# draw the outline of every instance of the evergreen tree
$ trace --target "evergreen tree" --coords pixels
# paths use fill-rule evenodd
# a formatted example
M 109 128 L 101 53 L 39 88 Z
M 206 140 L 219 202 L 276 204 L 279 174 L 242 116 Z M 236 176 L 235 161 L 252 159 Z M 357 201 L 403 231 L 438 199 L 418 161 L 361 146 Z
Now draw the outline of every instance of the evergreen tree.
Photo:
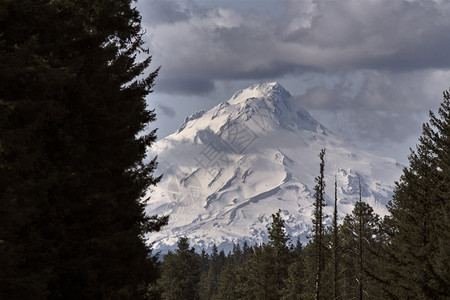
M 409 167 L 405 168 L 399 182 L 397 182 L 394 197 L 388 208 L 392 216 L 388 222 L 392 229 L 386 230 L 391 234 L 387 248 L 386 263 L 388 267 L 389 281 L 386 286 L 393 295 L 400 298 L 431 299 L 441 299 L 450 297 L 450 262 L 448 258 L 450 246 L 450 183 L 450 92 L 444 91 L 444 98 L 437 115 L 431 112 L 429 122 L 424 124 L 422 133 L 416 151 L 412 150 L 409 159 Z
M 202 273 L 208 270 L 209 266 L 209 262 L 210 256 L 206 251 L 205 249 L 202 249 L 202 251 L 200 255 L 201 260 L 200 269 Z
M 285 281 L 288 275 L 288 268 L 292 260 L 290 250 L 287 244 L 289 237 L 285 230 L 284 221 L 281 216 L 281 210 L 272 215 L 272 222 L 269 227 L 269 243 L 254 247 L 254 253 L 251 258 L 241 271 L 240 277 L 244 282 L 239 289 L 239 292 L 243 294 L 245 298 L 268 299 L 279 299 L 282 295 L 285 289 Z
M 199 289 L 200 299 L 212 299 L 213 295 L 217 294 L 217 291 L 219 283 L 219 278 L 222 270 L 226 263 L 226 257 L 222 249 L 218 255 L 218 248 L 214 243 L 212 251 L 208 265 L 208 269 L 202 273 L 201 280 L 199 285 Z
M 242 295 L 244 299 L 264 299 L 264 297 L 267 297 L 267 287 L 265 277 L 267 274 L 266 270 L 270 267 L 267 260 L 263 256 L 263 249 L 262 245 L 255 245 L 252 249 L 252 254 L 247 256 L 247 260 L 243 266 L 237 270 L 237 276 L 239 279 L 239 284 L 236 288 L 237 292 Z
M 254 298 L 254 291 L 255 287 L 254 282 L 255 274 L 253 271 L 255 270 L 254 265 L 254 261 L 258 259 L 255 256 L 255 250 L 258 246 L 250 247 L 245 240 L 242 249 L 242 259 L 240 264 L 233 268 L 233 274 L 236 280 L 235 282 L 236 284 L 232 292 L 239 296 L 235 299 L 249 299 Z M 222 278 L 227 282 L 225 274 L 222 274 Z M 223 295 L 225 291 L 221 290 L 218 294 Z M 221 285 L 225 285 L 222 282 Z
M 383 299 L 382 291 L 372 276 L 378 267 L 379 262 L 374 253 L 378 243 L 377 237 L 379 230 L 379 216 L 373 212 L 372 207 L 360 200 L 356 203 L 351 215 L 347 215 L 344 219 L 343 223 L 340 227 L 340 231 L 342 250 L 343 277 L 341 283 L 341 293 L 343 299 Z
M 324 261 L 324 227 L 323 222 L 325 217 L 323 213 L 323 208 L 325 205 L 324 193 L 325 193 L 324 169 L 325 165 L 324 160 L 325 153 L 325 149 L 322 149 L 319 155 L 321 161 L 320 166 L 320 173 L 318 177 L 316 177 L 315 195 L 314 212 L 314 216 L 312 221 L 313 225 L 313 243 L 315 247 L 314 256 L 316 263 L 315 267 L 316 271 L 315 288 L 315 292 L 314 299 L 316 300 L 321 299 L 320 293 L 321 289 L 321 282 L 324 266 L 325 266 Z
M 148 187 L 157 183 L 159 179 L 151 176 L 156 165 L 155 160 L 144 164 L 146 150 L 155 139 L 155 131 L 143 133 L 145 126 L 155 118 L 154 112 L 146 108 L 145 98 L 151 91 L 157 71 L 142 76 L 150 63 L 150 57 L 137 61 L 136 56 L 144 51 L 140 15 L 130 0 L 86 1 L 48 0 L 1 0 L 0 5 L 0 254 L 0 299 L 69 299 L 74 297 L 94 299 L 133 298 L 143 297 L 145 286 L 158 276 L 154 260 L 149 258 L 150 249 L 144 242 L 144 234 L 159 229 L 168 219 L 145 215 L 143 198 Z
M 244 241 L 243 247 L 242 252 L 243 250 L 243 260 L 247 262 L 254 253 L 254 251 L 253 247 L 249 246 L 247 242 L 248 241 Z
M 272 215 L 272 222 L 268 229 L 269 241 L 264 250 L 269 254 L 267 258 L 272 265 L 271 276 L 268 276 L 271 288 L 278 294 L 278 299 L 281 295 L 285 286 L 284 280 L 287 278 L 288 272 L 288 268 L 292 260 L 290 251 L 288 244 L 290 237 L 286 232 L 283 218 L 281 216 L 281 209 L 278 212 Z
M 298 237 L 296 244 L 291 251 L 292 261 L 288 268 L 287 278 L 285 280 L 285 286 L 282 299 L 287 300 L 301 299 L 304 292 L 304 257 L 303 248 L 299 238 Z
M 237 299 L 242 299 L 244 296 L 240 288 L 242 283 L 240 280 L 240 274 L 244 268 L 246 261 L 244 260 L 243 253 L 239 244 L 233 244 L 233 250 L 228 256 L 224 265 L 221 269 L 220 275 L 218 279 L 217 292 L 211 299 L 218 299 L 216 300 L 228 299 L 232 300 Z
M 298 236 L 295 245 L 291 245 L 291 251 L 294 258 L 303 256 L 303 246 L 300 239 L 300 236 Z
M 231 257 L 230 255 L 231 261 L 231 263 L 235 265 L 242 265 L 242 264 L 244 260 L 243 252 L 239 244 L 233 244 L 233 249 Z
M 339 234 L 338 223 L 337 194 L 337 179 L 335 175 L 335 199 L 334 203 L 333 224 L 332 230 L 333 234 L 333 241 L 332 245 L 333 253 L 333 299 L 338 299 L 340 294 L 339 291 L 339 275 L 340 267 L 339 269 L 340 255 L 340 251 Z
M 244 295 L 240 291 L 239 287 L 242 283 L 239 276 L 239 273 L 242 272 L 242 266 L 231 264 L 227 264 L 223 269 L 220 275 L 218 283 L 217 294 L 211 299 L 230 300 L 243 299 Z
M 320 289 L 319 293 L 320 299 L 332 299 L 333 295 L 333 273 L 332 246 L 331 248 L 333 238 L 332 231 L 327 228 L 324 232 L 322 238 L 322 261 L 323 267 L 321 275 Z M 316 292 L 317 266 L 317 247 L 314 240 L 310 239 L 303 251 L 304 255 L 303 265 L 304 263 L 303 279 L 300 283 L 303 287 L 303 292 L 300 299 L 314 299 Z
M 189 243 L 187 237 L 181 237 L 178 242 L 178 247 L 175 253 L 169 251 L 164 257 L 161 269 L 161 277 L 159 282 L 163 290 L 163 299 L 170 300 L 182 300 L 199 299 L 199 287 L 198 287 L 200 280 L 200 262 L 201 258 L 195 252 L 194 248 L 189 249 Z
M 288 272 L 287 277 L 285 281 L 285 287 L 283 291 L 283 295 L 281 299 L 290 300 L 299 299 L 303 299 L 302 295 L 304 294 L 303 285 L 304 268 L 302 259 L 299 258 L 294 260 L 292 264 L 288 268 Z
M 325 162 L 324 164 L 325 149 L 322 149 L 319 155 L 320 161 L 320 173 L 315 179 L 316 182 L 315 191 L 314 214 L 312 220 L 312 234 L 308 236 L 310 240 L 303 251 L 305 256 L 304 263 L 304 269 L 303 290 L 302 299 L 326 299 L 332 297 L 333 289 L 330 280 L 332 280 L 333 270 L 329 270 L 325 273 L 325 267 L 329 268 L 329 259 L 332 255 L 330 246 L 332 239 L 329 233 L 324 229 L 324 222 L 325 216 L 322 209 L 325 205 L 325 187 L 324 174 Z

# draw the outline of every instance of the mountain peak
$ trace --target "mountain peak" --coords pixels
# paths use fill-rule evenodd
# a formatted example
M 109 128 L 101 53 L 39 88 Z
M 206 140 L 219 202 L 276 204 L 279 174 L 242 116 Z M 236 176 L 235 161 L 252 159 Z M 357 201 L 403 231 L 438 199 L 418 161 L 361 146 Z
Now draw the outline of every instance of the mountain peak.
M 284 98 L 284 99 L 292 97 L 290 93 L 286 91 L 284 87 L 277 82 L 272 82 L 268 83 L 263 83 L 255 84 L 245 89 L 236 92 L 227 103 L 234 104 L 240 103 L 250 98 Z
M 176 134 L 183 132 L 185 137 L 190 137 L 197 136 L 197 131 L 208 129 L 217 134 L 227 131 L 234 123 L 245 124 L 244 126 L 250 128 L 256 135 L 265 134 L 270 131 L 276 131 L 280 127 L 290 131 L 305 130 L 326 135 L 330 132 L 309 114 L 306 110 L 300 107 L 296 104 L 292 95 L 277 82 L 255 84 L 235 93 L 231 99 L 216 106 L 208 112 L 202 111 L 196 113 L 186 118 L 184 123 L 181 125 Z M 185 128 L 191 128 L 190 133 L 185 132 Z
M 149 151 L 149 157 L 158 156 L 158 173 L 164 174 L 163 180 L 151 191 L 152 202 L 147 208 L 148 215 L 170 215 L 170 223 L 159 232 L 151 235 L 156 250 L 175 248 L 179 237 L 188 236 L 193 243 L 201 248 L 210 248 L 214 243 L 226 251 L 231 250 L 232 244 L 244 242 L 259 243 L 267 241 L 267 227 L 271 214 L 281 209 L 288 233 L 293 237 L 300 237 L 304 243 L 311 228 L 311 218 L 313 211 L 315 177 L 318 170 L 318 154 L 325 146 L 327 150 L 325 177 L 327 189 L 325 196 L 327 203 L 333 203 L 334 181 L 337 177 L 340 218 L 353 210 L 353 204 L 359 200 L 358 185 L 361 181 L 362 197 L 381 215 L 387 214 L 385 206 L 392 195 L 393 183 L 403 169 L 392 160 L 373 156 L 357 149 L 327 130 L 305 110 L 298 107 L 290 94 L 279 83 L 265 83 L 254 85 L 235 94 L 233 98 L 207 111 L 200 111 L 187 118 L 179 131 L 155 143 Z M 324 213 L 331 214 L 332 206 L 327 206 Z
M 253 123 L 260 123 L 261 117 L 265 118 L 264 123 L 270 127 L 274 128 L 278 126 L 288 130 L 306 130 L 319 133 L 326 135 L 329 131 L 309 114 L 306 110 L 298 106 L 295 102 L 291 94 L 281 85 L 277 82 L 271 82 L 269 83 L 263 83 L 255 84 L 245 89 L 236 92 L 231 99 L 227 101 L 228 105 L 239 112 L 236 116 L 241 117 L 244 115 L 244 119 L 248 121 L 253 120 Z M 264 131 L 269 128 L 263 128 Z

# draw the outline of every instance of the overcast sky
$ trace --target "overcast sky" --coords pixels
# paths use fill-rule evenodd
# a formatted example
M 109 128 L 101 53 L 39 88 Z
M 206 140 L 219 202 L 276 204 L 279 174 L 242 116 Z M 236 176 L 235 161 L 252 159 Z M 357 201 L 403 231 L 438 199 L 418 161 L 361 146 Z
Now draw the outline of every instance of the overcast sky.
M 442 91 L 450 87 L 450 1 L 442 0 L 254 0 L 139 0 L 138 7 L 143 17 L 142 22 L 146 32 L 145 39 L 153 59 L 153 67 L 162 66 L 153 92 L 149 97 L 149 105 L 156 109 L 158 121 L 150 125 L 159 128 L 157 137 L 161 138 L 176 130 L 186 116 L 200 109 L 208 109 L 230 98 L 235 91 L 259 82 L 279 82 L 294 96 L 299 105 L 307 109 L 319 121 L 331 130 L 359 147 L 376 154 L 392 157 L 406 164 L 409 147 L 414 147 L 421 132 L 421 123 L 428 121 L 428 111 L 437 109 L 442 100 Z

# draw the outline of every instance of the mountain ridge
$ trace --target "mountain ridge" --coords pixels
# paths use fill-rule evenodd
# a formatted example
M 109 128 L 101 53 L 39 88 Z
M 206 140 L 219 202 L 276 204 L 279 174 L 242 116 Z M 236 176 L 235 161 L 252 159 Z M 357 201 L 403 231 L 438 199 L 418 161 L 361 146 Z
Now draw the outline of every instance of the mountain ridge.
M 150 237 L 156 249 L 172 248 L 180 236 L 187 236 L 199 247 L 210 248 L 214 243 L 227 248 L 234 242 L 260 243 L 267 240 L 266 228 L 270 221 L 270 216 L 280 208 L 285 219 L 288 233 L 294 237 L 299 236 L 304 243 L 311 225 L 314 179 L 318 173 L 319 163 L 318 154 L 322 148 L 327 148 L 326 165 L 327 194 L 334 195 L 330 188 L 334 186 L 334 177 L 338 178 L 340 218 L 351 211 L 353 203 L 357 200 L 356 181 L 360 177 L 363 187 L 363 199 L 373 206 L 378 213 L 387 214 L 385 206 L 392 194 L 394 180 L 401 174 L 402 166 L 392 159 L 376 157 L 342 141 L 311 116 L 305 109 L 297 107 L 291 95 L 278 83 L 258 84 L 237 92 L 228 100 L 207 111 L 201 111 L 188 116 L 177 131 L 157 142 L 149 151 L 149 158 L 158 155 L 159 166 L 157 172 L 164 174 L 163 181 L 149 194 L 153 200 L 147 208 L 147 214 L 170 214 L 169 225 L 158 233 L 153 233 Z M 326 201 L 331 204 L 335 201 L 327 196 Z

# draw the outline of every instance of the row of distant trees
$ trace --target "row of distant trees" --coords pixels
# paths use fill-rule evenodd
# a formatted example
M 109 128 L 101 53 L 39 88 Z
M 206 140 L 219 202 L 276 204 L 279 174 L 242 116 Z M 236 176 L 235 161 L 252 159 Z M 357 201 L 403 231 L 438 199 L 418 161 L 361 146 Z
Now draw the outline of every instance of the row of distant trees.
M 294 245 L 286 233 L 283 219 L 280 211 L 272 215 L 272 222 L 268 229 L 269 241 L 263 244 L 250 246 L 245 242 L 242 247 L 238 244 L 234 245 L 232 251 L 226 254 L 214 245 L 210 255 L 204 251 L 196 253 L 186 237 L 180 239 L 176 250 L 165 255 L 161 267 L 161 278 L 150 289 L 153 296 L 165 299 L 328 299 L 359 299 L 360 287 L 363 292 L 363 299 L 386 299 L 387 293 L 383 291 L 382 285 L 373 276 L 374 272 L 378 274 L 382 271 L 380 263 L 381 258 L 371 252 L 365 253 L 368 248 L 375 250 L 378 242 L 376 237 L 379 233 L 380 219 L 370 206 L 363 202 L 357 202 L 351 215 L 346 216 L 343 223 L 338 226 L 338 240 L 340 245 L 336 256 L 334 256 L 334 231 L 332 227 L 325 228 L 322 238 L 323 257 L 319 288 L 317 292 L 317 242 L 311 240 L 304 248 L 298 239 Z M 361 249 L 359 241 L 360 237 L 365 240 Z M 362 235 L 358 235 L 359 227 L 363 228 Z M 360 266 L 362 261 L 362 273 Z
M 450 95 L 446 91 L 438 116 L 431 114 L 429 123 L 425 124 L 419 145 L 409 158 L 410 164 L 397 184 L 394 197 L 389 205 L 390 215 L 381 221 L 365 203 L 358 201 L 353 214 L 346 217 L 343 224 L 324 229 L 321 209 L 323 200 L 322 165 L 316 188 L 316 211 L 311 241 L 303 249 L 300 244 L 290 247 L 280 214 L 275 214 L 269 232 L 269 244 L 238 247 L 230 254 L 196 255 L 189 247 L 187 240 L 180 240 L 178 250 L 166 256 L 161 267 L 143 236 L 157 230 L 169 220 L 163 216 L 146 216 L 144 193 L 160 179 L 152 175 L 157 161 L 144 162 L 146 150 L 156 139 L 155 132 L 146 130 L 146 126 L 155 119 L 154 111 L 147 109 L 146 96 L 150 94 L 158 71 L 147 72 L 151 59 L 144 46 L 141 17 L 132 0 L 0 0 L 0 299 L 140 299 L 162 297 L 167 299 L 230 298 L 272 299 L 276 297 L 329 299 L 338 298 L 446 299 L 450 297 L 450 188 Z

